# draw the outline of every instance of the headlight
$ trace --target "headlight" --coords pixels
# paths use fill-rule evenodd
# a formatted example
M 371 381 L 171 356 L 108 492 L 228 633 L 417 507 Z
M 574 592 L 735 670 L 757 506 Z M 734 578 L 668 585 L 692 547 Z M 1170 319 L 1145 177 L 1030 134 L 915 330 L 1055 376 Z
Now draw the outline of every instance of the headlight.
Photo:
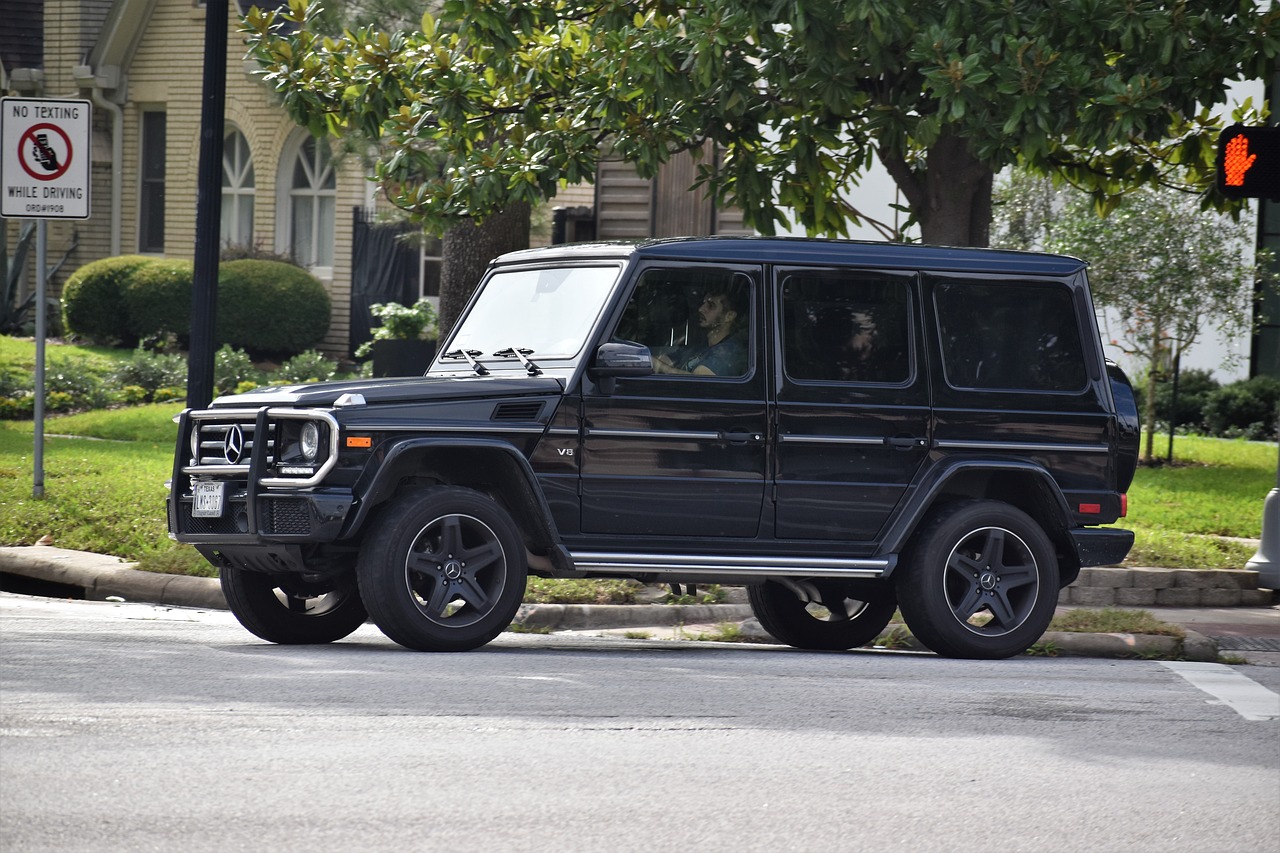
M 303 425 L 300 436 L 299 445 L 303 458 L 308 462 L 313 462 L 318 454 L 320 441 L 319 429 L 316 423 L 309 421 Z

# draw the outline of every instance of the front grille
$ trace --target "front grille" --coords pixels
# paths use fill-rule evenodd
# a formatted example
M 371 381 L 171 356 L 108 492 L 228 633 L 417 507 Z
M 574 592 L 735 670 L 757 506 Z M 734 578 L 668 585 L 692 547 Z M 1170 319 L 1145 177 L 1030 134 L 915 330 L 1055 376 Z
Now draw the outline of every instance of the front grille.
M 266 528 L 264 532 L 281 535 L 309 535 L 311 531 L 311 517 L 306 500 L 277 498 L 266 501 Z
M 302 499 L 274 498 L 260 500 L 259 507 L 262 520 L 259 533 L 269 535 L 309 535 L 312 531 L 312 521 L 307 500 Z M 246 501 L 242 498 L 228 500 L 222 516 L 214 518 L 193 516 L 191 503 L 187 500 L 179 504 L 181 532 L 194 535 L 229 535 L 242 534 L 248 531 Z
M 231 535 L 243 533 L 247 530 L 246 505 L 243 500 L 229 500 L 221 517 L 214 518 L 208 517 L 196 517 L 192 515 L 192 506 L 190 502 L 183 502 L 178 506 L 181 519 L 181 531 L 188 534 L 199 535 Z
M 259 438 L 256 434 L 256 420 L 252 418 L 204 418 L 194 421 L 193 427 L 196 437 L 198 451 L 192 462 L 196 466 L 215 465 L 248 465 L 255 446 Z M 274 461 L 276 424 L 270 423 L 268 428 L 266 457 L 268 464 Z

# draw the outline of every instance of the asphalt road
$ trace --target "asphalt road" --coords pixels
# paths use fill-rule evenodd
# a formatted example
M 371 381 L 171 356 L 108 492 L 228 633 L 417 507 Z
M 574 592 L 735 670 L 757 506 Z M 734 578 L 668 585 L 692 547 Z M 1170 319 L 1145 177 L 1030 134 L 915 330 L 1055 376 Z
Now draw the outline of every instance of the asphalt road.
M 889 652 L 812 653 L 777 647 L 509 633 L 475 653 L 430 655 L 404 651 L 368 625 L 339 645 L 289 648 L 260 643 L 224 613 L 98 602 L 63 602 L 0 593 L 0 850 L 504 851 L 831 850 L 938 851 L 1273 851 L 1280 832 L 1280 719 L 1262 719 L 1280 687 L 1280 668 L 1203 666 L 1201 687 L 1163 663 L 1143 661 L 1020 658 L 992 663 L 943 660 L 928 654 Z

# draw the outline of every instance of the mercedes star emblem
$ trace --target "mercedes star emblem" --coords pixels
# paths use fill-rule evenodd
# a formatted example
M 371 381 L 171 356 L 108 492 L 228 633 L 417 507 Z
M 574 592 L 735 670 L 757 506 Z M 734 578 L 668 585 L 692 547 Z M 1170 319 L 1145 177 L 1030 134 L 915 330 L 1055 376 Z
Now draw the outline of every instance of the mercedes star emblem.
M 233 425 L 228 431 L 224 440 L 224 454 L 228 463 L 234 465 L 240 463 L 244 452 L 245 444 L 244 434 L 238 425 Z

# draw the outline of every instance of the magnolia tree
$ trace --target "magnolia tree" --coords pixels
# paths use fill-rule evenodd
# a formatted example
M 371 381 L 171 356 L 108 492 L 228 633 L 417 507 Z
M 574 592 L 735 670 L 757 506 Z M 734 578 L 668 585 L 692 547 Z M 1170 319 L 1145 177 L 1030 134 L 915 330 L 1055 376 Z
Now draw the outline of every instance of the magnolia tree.
M 1209 328 L 1229 338 L 1248 332 L 1252 321 L 1253 293 L 1266 265 L 1253 257 L 1253 225 L 1203 209 L 1199 197 L 1171 190 L 1143 189 L 1130 193 L 1104 218 L 1086 193 L 1053 189 L 1048 182 L 1016 174 L 998 195 L 995 242 L 1009 248 L 1039 248 L 1078 256 L 1090 262 L 1089 276 L 1096 302 L 1111 310 L 1117 325 L 1111 343 L 1144 365 L 1146 389 L 1143 418 L 1146 440 L 1143 457 L 1152 459 L 1156 416 L 1156 384 L 1167 365 L 1183 356 Z
M 1246 0 L 971 0 L 963 3 L 922 3 L 917 0 L 807 0 L 800 2 L 624 0 L 558 0 L 525 4 L 502 0 L 445 0 L 438 18 L 425 14 L 415 32 L 384 32 L 368 26 L 328 38 L 303 0 L 292 0 L 286 12 L 252 10 L 245 21 L 251 51 L 293 115 L 317 134 L 355 134 L 377 143 L 379 181 L 393 202 L 438 230 L 551 198 L 564 183 L 591 180 L 602 151 L 623 157 L 649 176 L 673 153 L 711 151 L 698 179 L 722 205 L 736 205 L 754 229 L 774 234 L 788 208 L 810 233 L 841 235 L 862 218 L 849 192 L 877 159 L 895 180 L 927 243 L 987 245 L 994 174 L 1013 163 L 1070 180 L 1107 205 L 1132 185 L 1175 181 L 1209 187 L 1217 125 L 1206 108 L 1224 101 L 1227 81 L 1270 75 L 1280 49 L 1280 9 Z

